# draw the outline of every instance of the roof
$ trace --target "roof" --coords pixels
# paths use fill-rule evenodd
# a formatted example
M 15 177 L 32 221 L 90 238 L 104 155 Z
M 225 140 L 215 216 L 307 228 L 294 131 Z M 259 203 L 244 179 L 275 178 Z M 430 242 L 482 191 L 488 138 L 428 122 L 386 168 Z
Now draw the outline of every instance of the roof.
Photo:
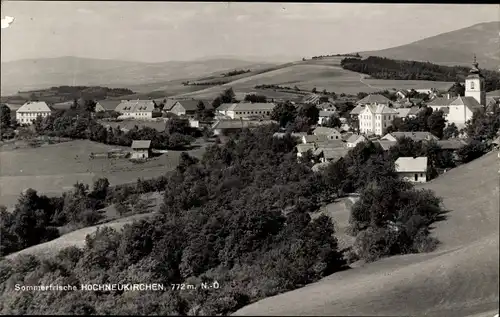
M 16 112 L 50 112 L 51 110 L 52 109 L 48 106 L 46 102 L 42 101 L 38 101 L 36 102 L 27 102 L 20 107 Z
M 154 109 L 154 102 L 151 100 L 122 100 L 118 105 L 116 108 L 117 113 L 118 112 L 152 112 Z
M 226 111 L 230 109 L 234 104 L 230 103 L 224 103 L 222 104 L 218 107 L 215 109 L 218 111 Z
M 429 102 L 428 105 L 429 106 L 447 106 L 457 98 L 438 97 Z
M 486 93 L 487 97 L 499 97 L 500 95 L 500 90 L 494 90 L 496 91 L 491 91 Z
M 368 105 L 366 106 L 372 113 L 377 114 L 397 114 L 397 111 L 391 108 L 386 105 L 380 104 L 376 105 Z
M 498 137 L 491 142 L 494 144 L 499 145 L 500 143 L 500 136 Z
M 353 143 L 356 142 L 359 138 L 363 138 L 367 139 L 362 135 L 357 134 L 353 134 L 345 141 L 349 143 Z
M 326 135 L 306 135 L 302 137 L 304 139 L 306 143 L 309 143 L 320 142 L 328 140 Z
M 348 153 L 349 149 L 343 148 L 322 148 L 320 147 L 314 151 L 313 155 L 317 156 L 318 155 L 323 154 L 323 158 L 331 160 L 332 159 L 339 159 L 343 157 Z
M 97 101 L 97 104 L 99 104 L 107 111 L 111 111 L 116 109 L 117 107 L 121 102 L 120 100 L 110 100 L 107 99 L 103 100 Z
M 363 106 L 359 105 L 357 106 L 352 110 L 351 110 L 350 114 L 353 115 L 359 115 L 360 113 L 364 108 Z
M 404 118 L 402 117 L 406 117 L 410 114 L 411 108 L 399 108 L 396 110 L 398 114 L 396 115 L 399 117 Z
M 207 109 L 211 108 L 211 104 L 207 102 L 200 100 L 189 99 L 187 100 L 177 100 L 174 104 L 178 103 L 187 111 L 195 111 L 198 109 L 198 105 L 200 102 L 201 101 Z M 171 107 L 169 110 L 172 109 Z
M 216 122 L 215 122 L 211 129 L 239 129 L 255 127 L 262 125 L 275 123 L 275 121 L 269 120 L 263 120 L 259 121 L 255 120 L 220 120 Z
M 386 134 L 382 139 L 384 139 L 389 135 L 397 139 L 399 138 L 406 137 L 411 139 L 415 141 L 428 140 L 430 139 L 439 140 L 439 138 L 429 132 L 423 132 L 417 131 L 419 132 L 394 132 Z
M 427 157 L 415 157 L 417 158 L 409 157 L 400 157 L 395 161 L 396 172 L 425 172 L 427 169 L 427 164 L 428 160 Z
M 309 150 L 314 151 L 315 149 L 315 145 L 310 143 L 306 143 L 308 144 L 299 144 L 296 146 L 297 150 L 297 152 L 301 153 L 306 152 Z
M 320 110 L 319 113 L 319 117 L 329 117 L 335 114 L 333 113 L 335 112 L 329 111 L 328 111 Z
M 303 104 L 304 103 L 316 103 L 320 101 L 321 96 L 317 94 L 310 94 L 306 96 L 302 99 Z
M 174 99 L 167 99 L 164 105 L 163 110 L 167 111 L 171 110 L 174 105 L 178 100 Z
M 290 134 L 293 137 L 297 137 L 301 138 L 306 135 L 308 135 L 304 132 L 294 132 Z M 273 137 L 281 138 L 285 137 L 287 133 L 283 132 L 277 132 L 273 134 Z
M 327 140 L 323 141 L 320 141 L 316 142 L 316 145 L 319 149 L 320 147 L 323 148 L 333 149 L 340 148 L 344 148 L 344 142 L 341 140 Z
M 375 142 L 378 142 L 384 151 L 390 150 L 389 149 L 397 144 L 397 141 L 382 140 L 378 140 Z
M 369 95 L 357 102 L 359 104 L 388 104 L 392 101 L 380 94 L 371 94 Z
M 465 97 L 466 96 L 461 96 L 457 98 L 452 102 L 451 101 L 450 105 L 462 105 L 466 107 L 470 110 L 472 111 L 482 107 L 481 106 L 480 103 L 473 97 L 469 96 Z
M 337 129 L 333 128 L 323 127 L 318 127 L 314 129 L 313 132 L 314 135 L 327 135 L 336 134 L 340 135 L 340 133 Z
M 234 103 L 230 106 L 228 108 L 225 104 L 221 105 L 221 107 L 224 105 L 223 111 L 252 111 L 256 110 L 271 111 L 276 107 L 276 103 L 250 103 L 246 102 L 244 103 Z M 220 106 L 219 108 L 216 108 L 219 110 Z
M 133 140 L 131 147 L 133 149 L 149 149 L 151 146 L 151 140 Z
M 324 102 L 322 103 L 318 105 L 317 104 L 317 108 L 322 109 L 336 109 L 336 105 L 335 107 L 334 103 L 330 102 Z
M 467 144 L 468 143 L 463 140 L 440 140 L 436 143 L 444 150 L 456 150 L 461 148 Z

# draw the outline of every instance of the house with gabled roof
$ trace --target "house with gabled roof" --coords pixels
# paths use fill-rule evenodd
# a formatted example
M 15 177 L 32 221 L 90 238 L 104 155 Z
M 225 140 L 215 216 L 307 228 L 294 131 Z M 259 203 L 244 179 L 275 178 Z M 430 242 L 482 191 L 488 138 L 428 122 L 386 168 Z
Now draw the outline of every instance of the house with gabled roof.
M 354 148 L 357 144 L 368 141 L 366 140 L 368 139 L 364 136 L 359 134 L 352 134 L 346 141 L 346 147 L 349 148 Z
M 21 124 L 32 124 L 35 119 L 39 116 L 43 118 L 51 115 L 52 111 L 51 107 L 47 103 L 43 101 L 29 101 L 22 105 L 16 112 L 16 120 Z
M 151 100 L 122 100 L 118 105 L 115 110 L 117 112 L 121 114 L 123 118 L 146 119 L 151 119 L 153 116 L 153 112 L 155 109 L 155 103 Z
M 399 157 L 395 162 L 395 166 L 396 172 L 400 178 L 410 182 L 414 182 L 423 183 L 427 181 L 428 157 Z
M 341 138 L 341 134 L 338 130 L 334 128 L 322 127 L 318 127 L 313 130 L 313 135 L 319 136 L 320 135 L 324 135 L 330 140 L 340 140 Z
M 382 135 L 388 127 L 392 126 L 392 122 L 398 113 L 393 109 L 388 106 L 383 104 L 379 104 L 375 105 L 367 104 L 358 116 L 359 124 L 359 129 L 361 133 L 366 134 Z
M 217 108 L 217 112 L 226 116 L 232 119 L 246 119 L 259 117 L 260 118 L 269 118 L 273 110 L 276 106 L 276 103 L 258 103 L 242 102 L 244 103 L 223 104 Z
M 132 143 L 131 148 L 132 150 L 130 159 L 146 159 L 149 157 L 151 150 L 151 140 L 133 140 Z
M 177 100 L 174 104 L 168 111 L 169 112 L 173 113 L 179 116 L 193 116 L 197 113 L 199 104 L 203 102 L 205 109 L 211 109 L 212 107 L 211 103 L 210 103 L 206 101 L 191 99 L 188 99 L 184 100 Z

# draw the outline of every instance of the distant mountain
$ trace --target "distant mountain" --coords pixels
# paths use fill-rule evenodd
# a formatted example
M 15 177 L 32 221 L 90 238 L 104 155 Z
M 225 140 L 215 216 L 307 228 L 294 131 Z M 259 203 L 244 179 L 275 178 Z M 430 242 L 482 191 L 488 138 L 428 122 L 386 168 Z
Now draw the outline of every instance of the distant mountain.
M 359 52 L 362 56 L 366 57 L 370 55 L 402 60 L 408 60 L 427 61 L 450 66 L 455 65 L 465 65 L 469 66 L 472 62 L 474 53 L 476 54 L 480 67 L 495 70 L 499 70 L 500 64 L 500 21 L 481 23 L 469 27 L 441 34 L 414 42 L 406 45 L 375 51 Z
M 14 94 L 18 91 L 47 88 L 52 86 L 69 85 L 99 85 L 109 87 L 126 87 L 134 85 L 161 82 L 184 78 L 196 77 L 215 72 L 244 68 L 251 69 L 255 62 L 232 58 L 218 58 L 199 61 L 176 61 L 157 63 L 149 63 L 111 60 L 70 57 L 51 58 L 23 60 L 1 63 L 1 95 L 7 95 Z M 260 62 L 259 67 L 264 66 Z
M 243 55 L 239 56 L 235 55 L 218 55 L 216 56 L 196 59 L 196 61 L 207 61 L 215 59 L 235 59 L 249 61 L 257 63 L 264 63 L 281 64 L 301 60 L 303 56 L 281 55 L 268 55 L 264 56 L 248 55 Z

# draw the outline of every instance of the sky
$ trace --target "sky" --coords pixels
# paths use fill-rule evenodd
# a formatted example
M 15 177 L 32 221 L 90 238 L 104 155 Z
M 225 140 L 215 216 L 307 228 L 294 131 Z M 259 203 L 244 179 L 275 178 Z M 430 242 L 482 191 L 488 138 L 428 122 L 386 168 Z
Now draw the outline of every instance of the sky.
M 45 58 L 67 56 L 149 62 L 157 62 L 200 59 L 217 56 L 249 56 L 256 57 L 307 56 L 342 53 L 380 49 L 406 44 L 420 39 L 484 22 L 500 20 L 500 5 L 384 4 L 320 3 L 295 3 L 165 2 L 139 2 L 21 1 L 1 1 L 1 15 L 16 18 L 9 27 L 1 29 L 1 62 L 32 58 Z

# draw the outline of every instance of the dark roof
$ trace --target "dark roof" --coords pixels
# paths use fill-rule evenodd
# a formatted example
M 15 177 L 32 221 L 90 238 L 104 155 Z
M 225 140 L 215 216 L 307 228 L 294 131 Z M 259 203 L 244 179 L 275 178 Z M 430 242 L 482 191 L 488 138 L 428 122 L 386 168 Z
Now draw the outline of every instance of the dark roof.
M 100 100 L 96 102 L 101 105 L 106 111 L 110 111 L 115 110 L 119 103 L 120 105 L 121 101 L 122 100 L 111 100 L 105 99 L 107 100 Z
M 239 129 L 255 127 L 268 124 L 276 123 L 275 121 L 269 120 L 256 121 L 250 120 L 240 120 L 234 119 L 236 120 L 220 120 L 215 123 L 212 127 L 212 129 Z
M 456 98 L 439 97 L 432 100 L 432 101 L 428 103 L 428 106 L 447 106 L 451 104 Z
M 149 149 L 151 146 L 151 140 L 133 140 L 131 147 L 133 149 Z
M 389 104 L 391 101 L 387 98 L 384 96 L 380 94 L 371 94 L 369 95 L 357 102 L 359 104 L 374 104 L 372 103 L 381 104 Z
M 461 148 L 466 145 L 468 143 L 462 140 L 440 140 L 436 143 L 444 150 L 456 150 Z
M 469 96 L 460 96 L 452 102 L 451 101 L 450 105 L 462 105 L 466 107 L 470 110 L 473 111 L 477 109 L 481 108 L 481 106 L 477 100 L 473 97 Z
M 200 101 L 201 100 L 178 100 L 177 102 L 187 111 L 194 111 L 198 109 L 198 105 Z M 205 106 L 205 108 L 207 108 L 211 107 L 211 105 L 207 105 L 206 103 L 202 101 Z

